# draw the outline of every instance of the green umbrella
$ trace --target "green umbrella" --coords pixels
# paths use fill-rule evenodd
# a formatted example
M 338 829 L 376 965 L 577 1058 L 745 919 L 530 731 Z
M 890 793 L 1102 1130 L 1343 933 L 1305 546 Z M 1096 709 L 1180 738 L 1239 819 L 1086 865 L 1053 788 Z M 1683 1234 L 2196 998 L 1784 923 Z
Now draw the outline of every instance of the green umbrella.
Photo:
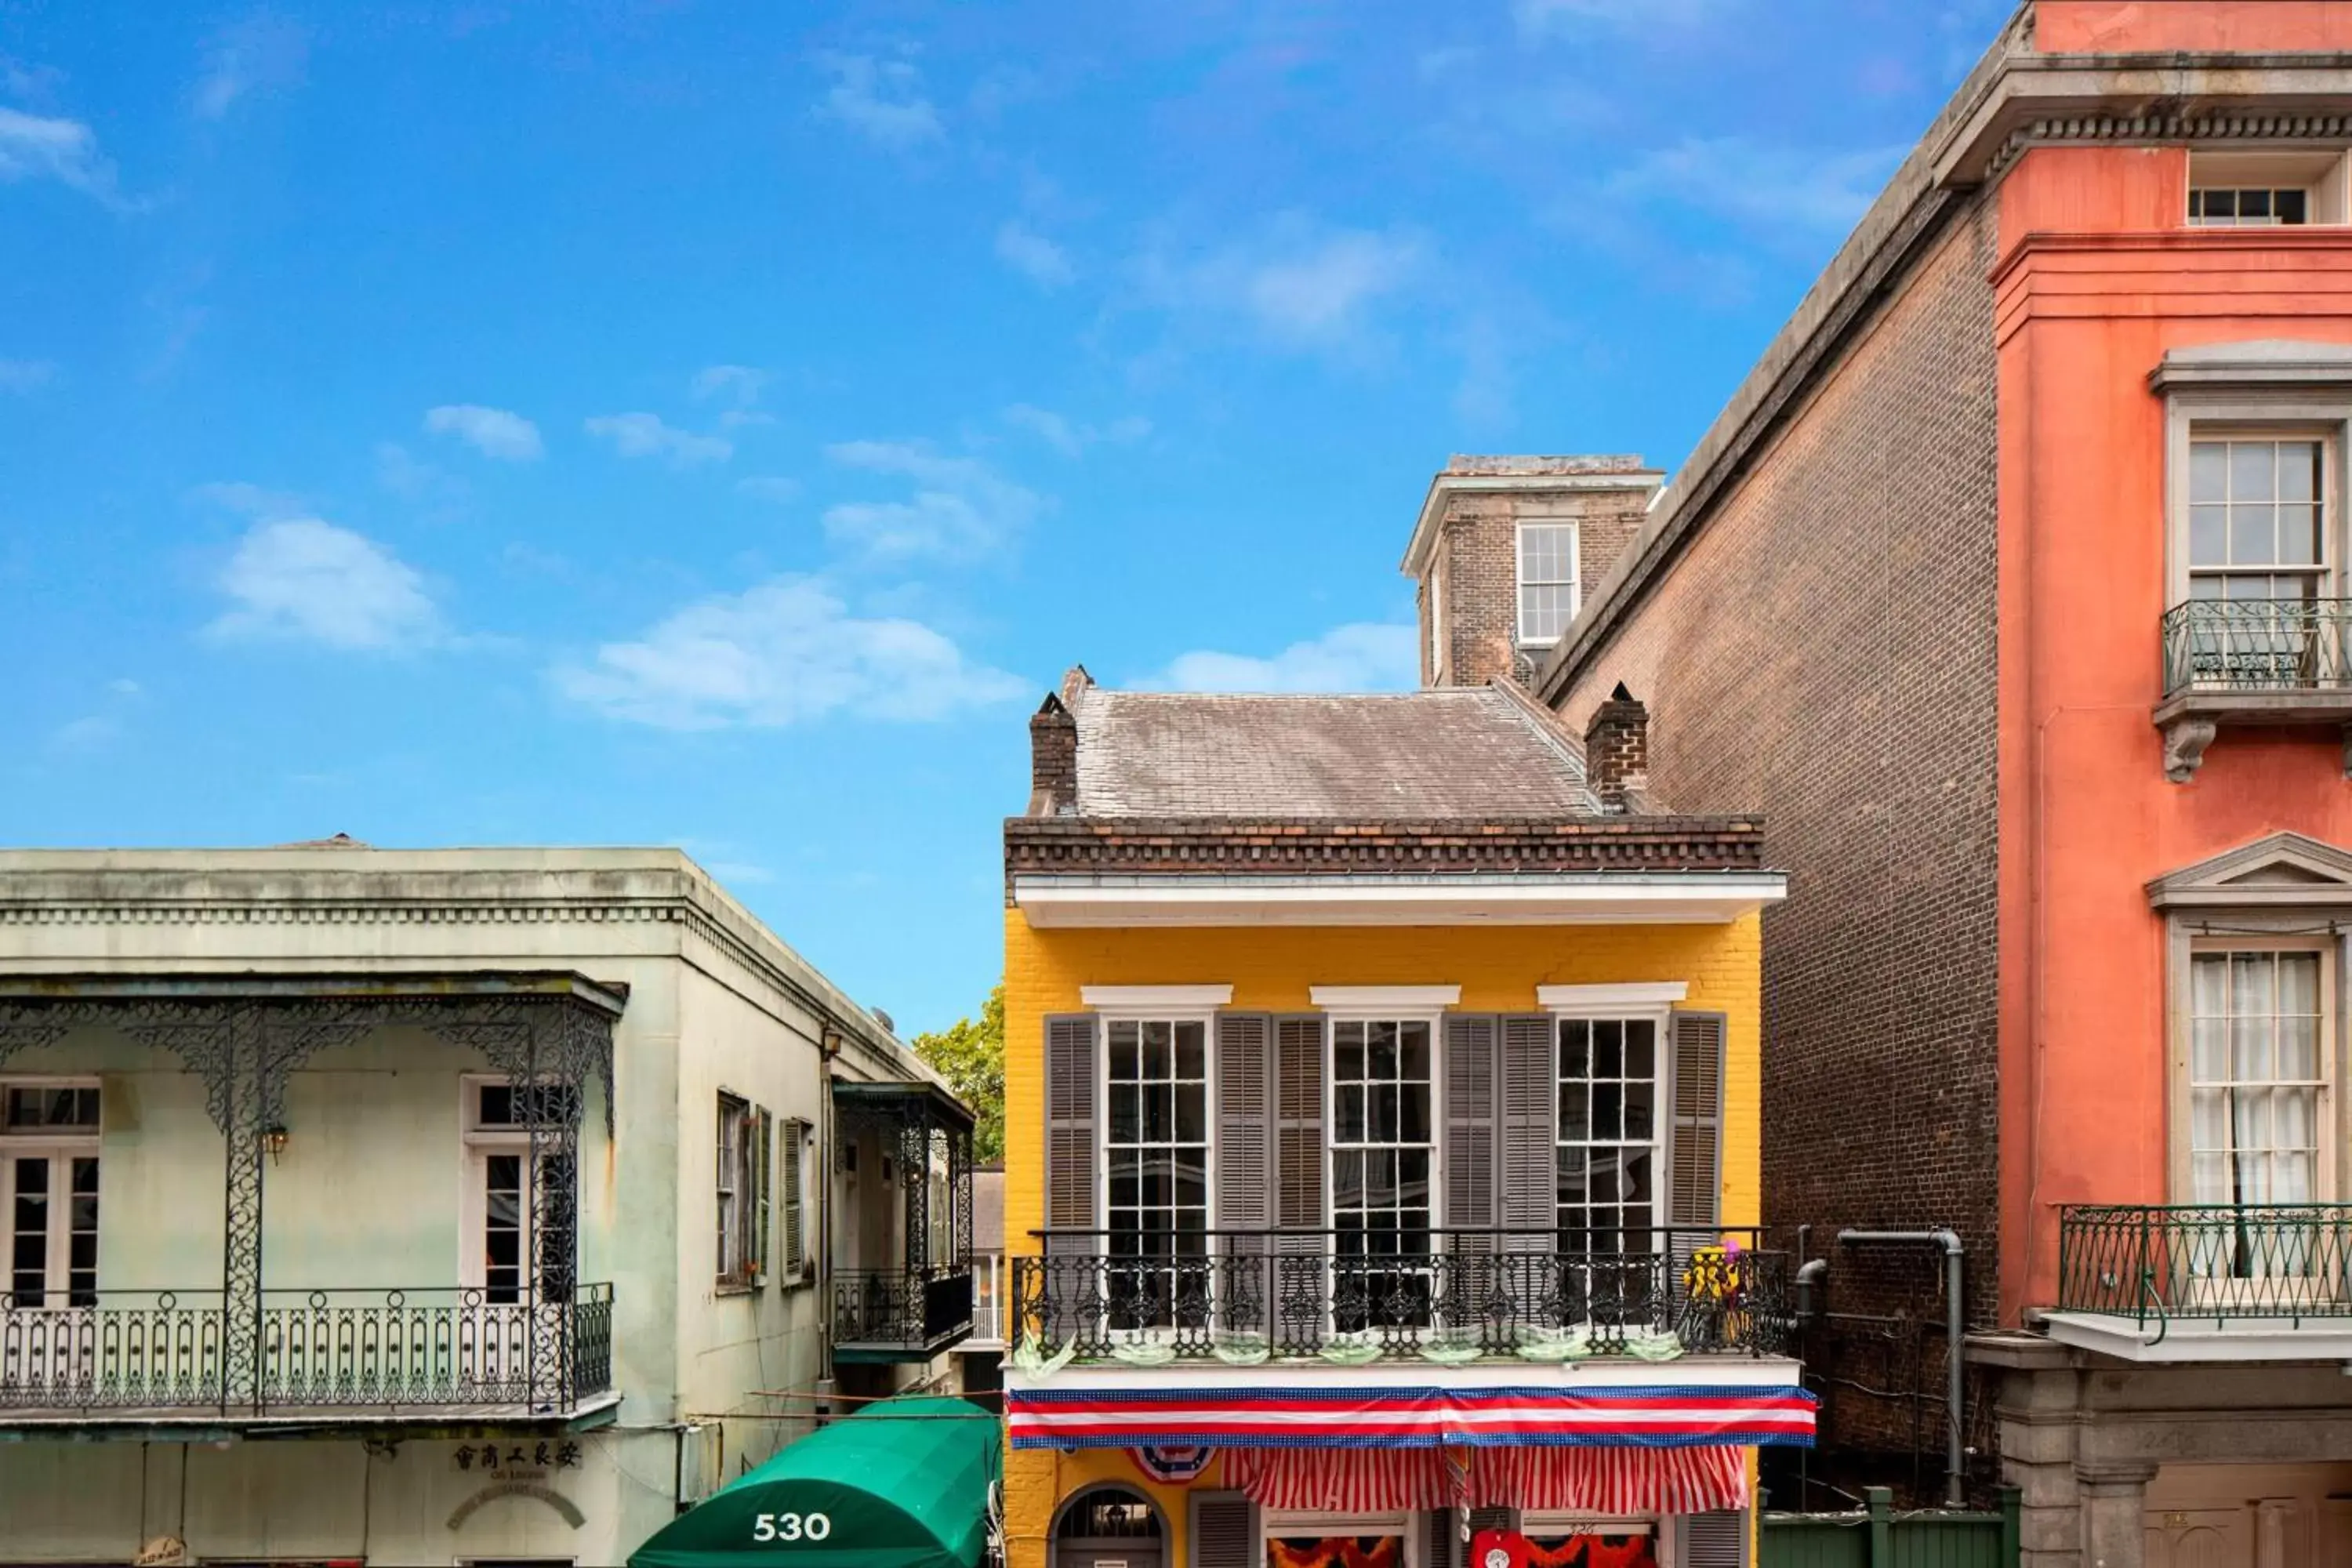
M 780 1568 L 978 1568 L 987 1552 L 990 1495 L 1001 1473 L 1002 1432 L 996 1416 L 962 1399 L 906 1396 L 882 1401 L 787 1447 L 761 1466 L 730 1483 L 658 1531 L 629 1558 L 629 1568 L 738 1568 L 755 1561 Z

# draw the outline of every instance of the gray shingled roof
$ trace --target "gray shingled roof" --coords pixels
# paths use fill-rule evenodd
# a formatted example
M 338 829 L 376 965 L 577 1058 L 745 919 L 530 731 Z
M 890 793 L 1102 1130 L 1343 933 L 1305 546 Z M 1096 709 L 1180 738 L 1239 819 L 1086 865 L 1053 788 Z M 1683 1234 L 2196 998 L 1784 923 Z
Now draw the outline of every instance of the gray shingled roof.
M 1550 815 L 1598 816 L 1577 748 L 1556 724 L 1494 688 L 1425 690 L 1398 695 L 1323 696 L 1182 694 L 1115 691 L 1089 686 L 1074 694 L 1078 735 L 1078 816 L 1114 817 L 1488 818 Z

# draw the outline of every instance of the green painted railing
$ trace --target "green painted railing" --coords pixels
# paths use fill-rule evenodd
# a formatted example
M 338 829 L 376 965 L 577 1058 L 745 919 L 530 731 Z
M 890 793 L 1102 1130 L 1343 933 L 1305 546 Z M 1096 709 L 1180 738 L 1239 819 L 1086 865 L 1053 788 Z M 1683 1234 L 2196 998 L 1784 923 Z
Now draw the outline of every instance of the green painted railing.
M 2352 688 L 2352 599 L 2259 599 L 2237 601 L 2194 600 L 2173 606 L 2161 617 L 2164 687 L 2167 697 L 2188 691 L 2292 691 Z
M 2296 1324 L 2305 1319 L 2352 1319 L 2352 1205 L 2305 1204 L 2265 1205 L 2065 1206 L 2061 1215 L 2059 1310 L 2130 1318 L 2142 1328 L 2184 1320 L 2221 1322 L 2256 1319 Z
M 2021 1554 L 2020 1497 L 2015 1488 L 2002 1488 L 1997 1511 L 1895 1510 L 1888 1488 L 1870 1488 L 1864 1510 L 1846 1514 L 1763 1514 L 1759 1534 L 1759 1568 L 2017 1568 Z

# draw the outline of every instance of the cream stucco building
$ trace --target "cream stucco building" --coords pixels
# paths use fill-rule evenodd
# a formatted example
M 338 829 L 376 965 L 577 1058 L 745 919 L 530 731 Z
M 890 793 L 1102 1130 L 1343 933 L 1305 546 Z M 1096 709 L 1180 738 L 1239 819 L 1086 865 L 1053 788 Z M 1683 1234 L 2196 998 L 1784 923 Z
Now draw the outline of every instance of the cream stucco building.
M 381 850 L 339 842 L 257 851 L 0 853 L 0 1562 L 614 1563 L 690 1500 L 810 1427 L 822 1395 L 878 1394 L 935 1380 L 971 1323 L 969 1116 L 868 1008 L 846 997 L 676 850 Z

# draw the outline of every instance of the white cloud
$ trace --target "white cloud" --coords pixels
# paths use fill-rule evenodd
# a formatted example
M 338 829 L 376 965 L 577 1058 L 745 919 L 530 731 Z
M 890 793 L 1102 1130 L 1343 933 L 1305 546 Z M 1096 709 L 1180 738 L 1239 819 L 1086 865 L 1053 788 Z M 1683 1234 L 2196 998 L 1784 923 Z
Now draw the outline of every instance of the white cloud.
M 920 71 L 908 61 L 850 54 L 826 54 L 819 62 L 834 78 L 834 83 L 815 108 L 818 116 L 835 121 L 886 150 L 903 153 L 945 136 L 936 108 L 923 93 Z
M 470 445 L 486 457 L 507 461 L 537 460 L 544 452 L 540 434 L 534 423 L 513 412 L 478 405 L 438 405 L 427 411 L 423 426 L 428 433 L 452 436 Z
M 588 433 L 610 440 L 618 454 L 625 458 L 665 456 L 676 466 L 685 467 L 709 461 L 722 461 L 732 456 L 733 445 L 723 437 L 700 435 L 672 426 L 651 413 L 634 412 L 590 418 L 584 422 Z
M 835 462 L 872 472 L 902 476 L 915 482 L 914 496 L 903 501 L 839 503 L 826 510 L 822 520 L 828 535 L 879 557 L 975 555 L 1004 543 L 1043 510 L 1044 501 L 1035 492 L 1005 479 L 977 459 L 942 455 L 919 442 L 856 441 L 828 446 L 825 455 Z
M 1595 24 L 1632 31 L 1691 28 L 1720 19 L 1740 5 L 1743 0 L 1513 0 L 1512 13 L 1522 36 L 1533 38 L 1569 35 Z
M 1009 220 L 1000 226 L 995 237 L 995 250 L 1000 259 L 1044 289 L 1056 289 L 1073 281 L 1076 273 L 1064 248 L 1017 220 Z
M 99 153 L 95 134 L 87 124 L 70 119 L 40 117 L 0 106 L 0 183 L 48 178 L 116 205 L 114 166 Z
M 737 492 L 755 499 L 780 504 L 791 501 L 800 494 L 802 488 L 798 481 L 786 477 L 775 476 L 752 476 L 739 480 L 734 487 Z
M 970 661 L 952 641 L 919 621 L 854 616 L 844 602 L 814 578 L 783 575 L 738 595 L 719 595 L 689 605 L 654 626 L 638 640 L 604 644 L 587 664 L 559 667 L 552 674 L 559 691 L 611 717 L 669 730 L 785 726 L 843 712 L 892 721 L 929 721 L 1027 696 L 1030 684 L 1009 673 Z
M 190 498 L 251 518 L 263 521 L 297 515 L 307 510 L 303 499 L 289 492 L 275 490 L 247 481 L 216 481 L 198 485 L 189 492 Z
M 1229 242 L 1192 256 L 1178 256 L 1163 246 L 1148 251 L 1137 269 L 1147 300 L 1169 308 L 1202 310 L 1239 316 L 1282 343 L 1297 347 L 1338 347 L 1361 338 L 1375 303 L 1415 282 L 1426 261 L 1424 242 L 1412 233 L 1328 227 L 1298 215 L 1287 215 L 1251 239 Z
M 1148 437 L 1152 427 L 1150 421 L 1139 416 L 1125 416 L 1101 427 L 1074 422 L 1060 414 L 1024 403 L 1011 405 L 1003 412 L 1006 423 L 1028 430 L 1066 456 L 1079 456 L 1089 447 L 1105 441 L 1124 445 Z
M 297 85 L 303 79 L 309 39 L 302 28 L 288 20 L 259 13 L 221 32 L 206 55 L 204 70 L 195 86 L 193 103 L 197 117 L 207 120 L 222 120 L 236 101 L 256 91 Z
M 1185 691 L 1302 693 L 1403 690 L 1418 685 L 1418 633 L 1412 625 L 1356 623 L 1339 626 L 1311 641 L 1292 644 L 1269 658 L 1202 649 L 1180 655 L 1161 674 L 1139 684 L 1145 688 Z
M 691 394 L 698 402 L 721 399 L 739 408 L 746 408 L 755 405 L 771 376 L 769 371 L 736 364 L 714 364 L 698 371 L 691 382 Z
M 442 637 L 442 620 L 419 573 L 367 537 L 313 517 L 260 521 L 245 535 L 216 583 L 233 605 L 208 628 L 216 637 L 306 640 L 341 649 L 403 651 L 431 644 Z
M 56 366 L 49 361 L 0 359 L 0 393 L 26 393 L 43 386 L 53 379 Z
M 1868 206 L 1906 151 L 1899 144 L 1841 153 L 1758 144 L 1740 137 L 1687 138 L 1674 146 L 1656 150 L 1601 180 L 1602 196 L 1621 203 L 1664 199 L 1720 216 L 1757 229 L 1837 233 L 1848 229 Z
M 436 465 L 418 458 L 398 443 L 383 442 L 375 447 L 376 480 L 385 490 L 406 500 L 428 504 L 439 508 L 455 508 L 468 493 L 466 482 Z

